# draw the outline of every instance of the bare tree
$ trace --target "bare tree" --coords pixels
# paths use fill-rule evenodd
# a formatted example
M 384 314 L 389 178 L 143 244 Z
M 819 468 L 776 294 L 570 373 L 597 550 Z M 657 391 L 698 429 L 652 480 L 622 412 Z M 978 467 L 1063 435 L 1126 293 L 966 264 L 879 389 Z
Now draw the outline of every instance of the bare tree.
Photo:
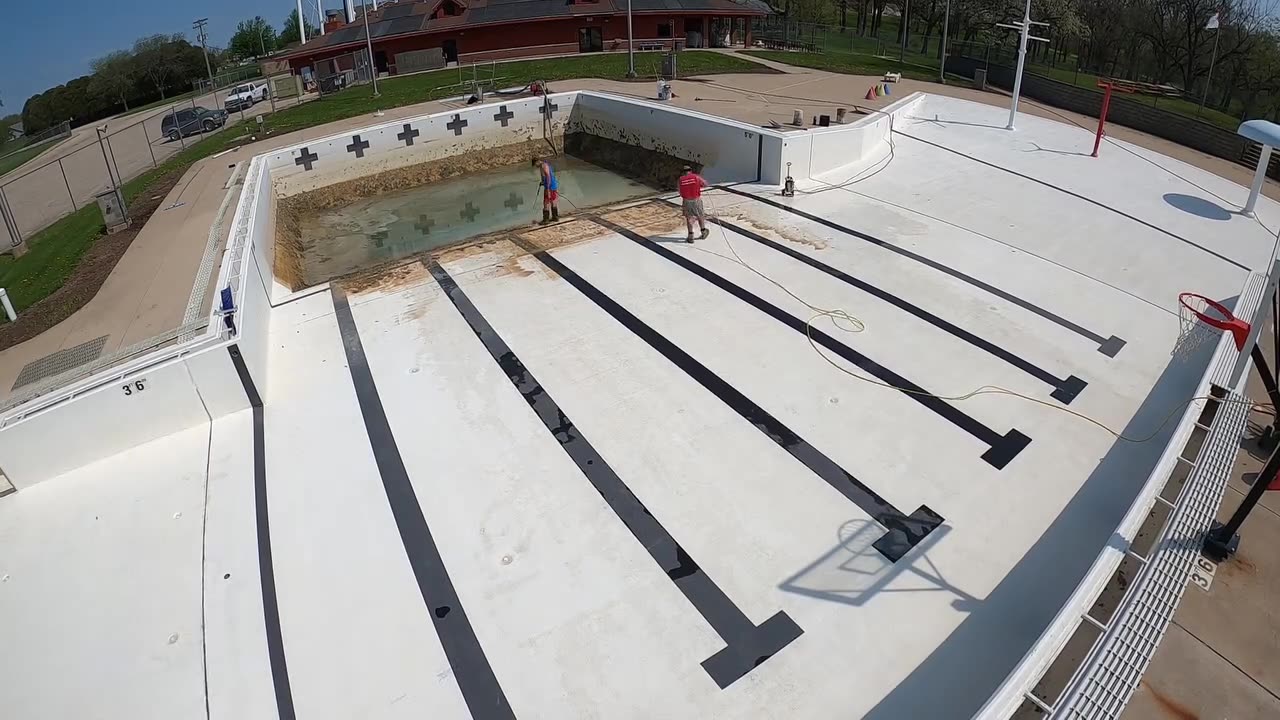
M 116 50 L 90 62 L 93 73 L 92 87 L 101 97 L 110 98 L 112 102 L 118 101 L 123 104 L 124 110 L 128 111 L 127 93 L 132 89 L 137 71 L 137 65 L 132 54 L 124 50 Z
M 133 46 L 133 54 L 144 73 L 156 87 L 163 100 L 166 96 L 165 91 L 168 80 L 172 77 L 179 65 L 181 46 L 185 40 L 181 34 L 172 35 L 157 34 L 138 39 Z
M 1144 19 L 1133 30 L 1149 43 L 1154 56 L 1155 69 L 1161 80 L 1178 80 L 1184 90 L 1191 90 L 1199 79 L 1207 75 L 1215 42 L 1218 62 L 1230 61 L 1237 56 L 1247 54 L 1258 40 L 1264 28 L 1264 17 L 1256 0 L 1143 0 Z M 1208 29 L 1208 22 L 1215 13 L 1219 13 L 1219 28 Z

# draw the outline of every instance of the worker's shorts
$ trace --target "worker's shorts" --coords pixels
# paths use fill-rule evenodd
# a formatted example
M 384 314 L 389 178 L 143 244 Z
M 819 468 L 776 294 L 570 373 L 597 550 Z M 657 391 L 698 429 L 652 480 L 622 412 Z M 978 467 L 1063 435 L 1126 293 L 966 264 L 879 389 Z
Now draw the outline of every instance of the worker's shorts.
M 705 212 L 702 198 L 696 199 L 684 199 L 682 203 L 682 213 L 685 218 L 696 218 L 700 220 L 705 219 Z
M 549 206 L 556 203 L 558 199 L 558 190 L 544 190 L 543 206 Z

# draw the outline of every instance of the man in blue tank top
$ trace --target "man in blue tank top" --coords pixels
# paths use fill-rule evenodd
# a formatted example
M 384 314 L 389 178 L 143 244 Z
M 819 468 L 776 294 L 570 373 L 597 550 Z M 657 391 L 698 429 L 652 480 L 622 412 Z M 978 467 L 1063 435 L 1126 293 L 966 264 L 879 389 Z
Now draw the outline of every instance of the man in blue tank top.
M 533 167 L 538 168 L 540 177 L 540 187 L 543 191 L 543 218 L 540 224 L 546 224 L 559 219 L 558 206 L 558 183 L 553 169 L 549 163 L 535 156 L 531 163 Z

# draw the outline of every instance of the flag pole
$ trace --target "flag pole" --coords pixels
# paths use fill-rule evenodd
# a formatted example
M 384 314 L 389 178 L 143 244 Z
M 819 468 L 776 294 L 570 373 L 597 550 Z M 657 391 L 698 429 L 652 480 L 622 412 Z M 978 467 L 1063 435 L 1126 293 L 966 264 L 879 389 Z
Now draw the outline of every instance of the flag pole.
M 1211 58 L 1211 62 L 1206 80 L 1205 87 L 1202 95 L 1202 99 L 1197 112 L 1197 117 L 1201 114 L 1207 101 L 1207 96 L 1210 87 L 1213 70 L 1216 63 L 1216 57 L 1221 31 L 1219 25 L 1219 17 L 1216 12 L 1211 18 L 1208 24 L 1208 28 L 1215 30 L 1215 40 Z

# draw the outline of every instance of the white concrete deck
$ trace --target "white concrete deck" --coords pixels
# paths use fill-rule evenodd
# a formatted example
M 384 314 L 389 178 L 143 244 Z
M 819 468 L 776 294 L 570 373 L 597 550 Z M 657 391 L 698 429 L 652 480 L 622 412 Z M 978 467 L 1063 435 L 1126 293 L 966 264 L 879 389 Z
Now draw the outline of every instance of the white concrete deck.
M 1194 391 L 1209 355 L 1171 364 L 1179 290 L 1233 299 L 1250 271 L 1269 263 L 1275 234 L 1231 212 L 1248 190 L 1145 150 L 1134 151 L 1185 176 L 1185 181 L 1113 146 L 1099 160 L 1063 153 L 1088 152 L 1092 138 L 1078 129 L 1026 116 L 1010 135 L 999 109 L 931 96 L 916 119 L 896 124 L 892 161 L 878 173 L 840 189 L 807 180 L 793 199 L 753 185 L 708 193 L 707 209 L 726 223 L 696 245 L 612 216 L 622 232 L 599 228 L 597 238 L 540 251 L 535 234 L 409 264 L 368 287 L 313 294 L 272 310 L 270 374 L 259 439 L 251 410 L 146 445 L 0 500 L 0 697 L 12 717 L 208 717 L 431 718 L 961 718 L 977 711 L 1040 635 L 1112 535 L 1166 444 L 1172 423 L 1146 442 L 1123 442 L 1065 409 L 1145 438 Z M 895 560 L 879 540 L 922 505 L 943 519 Z M 816 320 L 816 349 L 804 335 L 807 305 L 852 312 L 867 325 L 855 335 Z M 944 400 L 854 380 L 886 371 Z M 989 384 L 1045 402 L 991 394 L 951 400 Z M 1263 200 L 1260 222 L 1280 226 L 1280 207 Z M 726 257 L 734 252 L 770 281 Z

